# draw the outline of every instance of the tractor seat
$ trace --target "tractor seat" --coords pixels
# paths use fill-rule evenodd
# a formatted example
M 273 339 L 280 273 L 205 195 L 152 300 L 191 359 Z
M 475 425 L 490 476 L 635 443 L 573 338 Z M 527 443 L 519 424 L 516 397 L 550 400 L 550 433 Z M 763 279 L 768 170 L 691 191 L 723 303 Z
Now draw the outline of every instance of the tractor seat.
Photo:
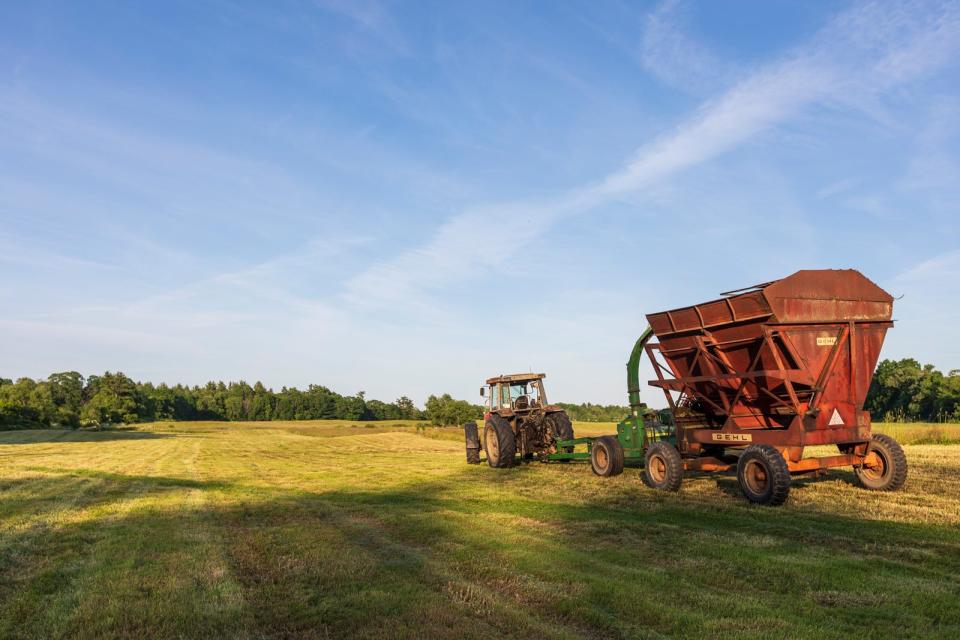
M 529 407 L 529 397 L 525 395 L 521 395 L 514 400 L 514 409 L 525 409 Z

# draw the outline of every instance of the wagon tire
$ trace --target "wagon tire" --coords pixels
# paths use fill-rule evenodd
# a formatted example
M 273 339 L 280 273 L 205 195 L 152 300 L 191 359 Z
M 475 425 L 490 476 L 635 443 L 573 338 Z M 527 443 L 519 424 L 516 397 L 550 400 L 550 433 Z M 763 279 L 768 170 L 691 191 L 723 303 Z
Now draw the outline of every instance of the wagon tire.
M 469 422 L 464 425 L 465 438 L 466 458 L 467 464 L 480 464 L 480 442 L 478 428 L 476 422 Z
M 644 461 L 643 482 L 649 487 L 656 489 L 675 492 L 679 490 L 682 482 L 684 467 L 680 454 L 676 447 L 666 442 L 657 442 L 650 445 L 647 450 Z
M 890 436 L 883 434 L 874 434 L 867 448 L 868 453 L 873 452 L 879 457 L 881 464 L 879 468 L 870 468 L 863 466 L 859 466 L 854 469 L 858 481 L 865 489 L 879 491 L 894 491 L 900 489 L 905 483 L 907 476 L 907 461 L 902 447 Z
M 782 454 L 774 446 L 764 444 L 749 446 L 740 457 L 737 467 L 737 475 L 741 490 L 746 498 L 753 503 L 772 506 L 783 504 L 789 494 L 791 478 L 788 466 Z
M 508 422 L 499 416 L 493 415 L 486 421 L 484 431 L 484 448 L 489 466 L 495 468 L 507 468 L 514 465 L 516 453 L 516 438 Z
M 591 467 L 595 474 L 602 477 L 611 477 L 621 474 L 624 469 L 624 450 L 618 439 L 613 436 L 602 436 L 595 439 L 592 444 L 590 457 Z

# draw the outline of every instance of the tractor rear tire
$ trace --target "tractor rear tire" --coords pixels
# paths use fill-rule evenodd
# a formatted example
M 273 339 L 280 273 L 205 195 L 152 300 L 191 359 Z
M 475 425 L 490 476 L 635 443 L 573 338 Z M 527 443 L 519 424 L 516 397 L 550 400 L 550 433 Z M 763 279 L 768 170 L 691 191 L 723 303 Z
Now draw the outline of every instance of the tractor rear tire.
M 477 424 L 474 422 L 467 422 L 464 426 L 466 449 L 466 460 L 468 464 L 480 464 L 480 442 Z
M 874 434 L 866 451 L 875 453 L 881 462 L 880 468 L 855 467 L 855 474 L 860 484 L 868 490 L 883 491 L 894 491 L 899 489 L 904 485 L 907 475 L 907 460 L 902 448 L 892 437 L 882 434 Z
M 775 506 L 783 504 L 789 494 L 791 478 L 786 461 L 780 451 L 770 445 L 763 444 L 749 446 L 740 457 L 737 467 L 737 477 L 744 496 L 751 502 L 764 505 Z
M 548 418 L 551 422 L 554 428 L 554 437 L 558 440 L 571 440 L 575 438 L 571 420 L 563 410 L 558 412 L 549 414 Z M 561 447 L 559 451 L 563 453 L 574 453 L 574 447 Z M 557 461 L 563 463 L 569 463 L 571 460 L 566 459 Z
M 592 469 L 595 474 L 602 477 L 609 477 L 621 474 L 624 469 L 624 450 L 618 439 L 614 436 L 602 436 L 595 439 L 592 444 L 590 460 Z
M 643 474 L 643 481 L 650 488 L 676 492 L 681 486 L 684 469 L 684 465 L 679 452 L 675 446 L 666 442 L 656 442 L 649 446 L 646 453 Z
M 508 422 L 500 416 L 493 415 L 485 422 L 484 437 L 484 444 L 488 465 L 494 468 L 506 468 L 511 467 L 515 464 L 516 448 L 516 440 L 515 435 Z
M 552 421 L 555 428 L 555 435 L 558 440 L 570 440 L 574 438 L 574 432 L 571 421 L 565 412 L 561 411 L 559 412 L 553 413 L 549 416 Z

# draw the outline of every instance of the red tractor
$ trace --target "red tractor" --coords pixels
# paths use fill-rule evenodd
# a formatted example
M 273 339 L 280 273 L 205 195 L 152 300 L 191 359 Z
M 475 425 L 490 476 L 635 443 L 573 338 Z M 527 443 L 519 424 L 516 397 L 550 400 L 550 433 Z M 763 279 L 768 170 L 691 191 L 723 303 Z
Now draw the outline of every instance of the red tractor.
M 557 441 L 574 439 L 572 423 L 564 410 L 560 406 L 548 404 L 543 382 L 545 374 L 526 373 L 500 376 L 488 379 L 485 386 L 481 388 L 481 396 L 486 397 L 486 409 L 484 417 L 483 446 L 489 466 L 498 468 L 514 466 L 518 454 L 521 459 L 544 458 L 558 452 Z M 479 463 L 480 437 L 476 423 L 468 423 L 465 427 L 468 463 Z

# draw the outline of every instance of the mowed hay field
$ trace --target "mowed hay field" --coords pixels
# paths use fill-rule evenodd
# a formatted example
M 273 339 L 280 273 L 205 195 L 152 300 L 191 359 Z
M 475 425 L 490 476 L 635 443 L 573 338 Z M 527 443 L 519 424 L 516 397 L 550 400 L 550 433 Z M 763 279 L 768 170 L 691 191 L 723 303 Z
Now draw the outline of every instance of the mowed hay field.
M 506 471 L 466 465 L 460 432 L 394 423 L 299 422 L 295 423 L 158 423 L 127 430 L 95 432 L 29 431 L 0 433 L 0 637 L 22 638 L 283 638 L 657 638 L 666 637 L 849 638 L 960 637 L 960 445 L 905 445 L 911 472 L 904 491 L 874 494 L 856 487 L 851 471 L 833 470 L 825 478 L 796 480 L 786 505 L 771 509 L 746 503 L 732 475 L 687 477 L 678 495 L 645 489 L 633 468 L 613 479 L 596 478 L 585 464 L 530 464 Z M 611 432 L 612 425 L 576 425 L 579 434 Z

